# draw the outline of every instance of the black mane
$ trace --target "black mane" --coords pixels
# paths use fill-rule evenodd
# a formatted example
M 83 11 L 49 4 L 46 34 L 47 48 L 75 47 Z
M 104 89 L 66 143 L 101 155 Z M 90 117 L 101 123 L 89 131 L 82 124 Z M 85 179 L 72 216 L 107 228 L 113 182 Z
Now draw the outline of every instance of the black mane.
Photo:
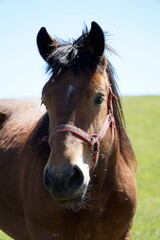
M 97 58 L 92 56 L 89 52 L 86 47 L 86 43 L 88 36 L 88 31 L 87 27 L 86 27 L 81 36 L 76 40 L 73 39 L 72 41 L 66 42 L 57 39 L 57 45 L 58 47 L 48 56 L 47 63 L 48 61 L 47 72 L 51 72 L 51 77 L 55 77 L 61 73 L 61 72 L 67 68 L 72 68 L 75 74 L 79 74 L 81 70 L 88 74 L 90 73 L 90 71 L 94 72 L 96 71 L 101 72 L 103 69 L 104 62 L 104 58 Z M 111 49 L 107 46 L 106 47 L 107 49 Z

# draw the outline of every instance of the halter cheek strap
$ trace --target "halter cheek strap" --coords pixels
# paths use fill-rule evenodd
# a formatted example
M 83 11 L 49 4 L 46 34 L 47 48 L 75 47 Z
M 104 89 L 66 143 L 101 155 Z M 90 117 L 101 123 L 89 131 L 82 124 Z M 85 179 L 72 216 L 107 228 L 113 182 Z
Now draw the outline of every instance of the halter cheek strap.
M 105 135 L 109 127 L 111 127 L 112 135 L 112 142 L 113 144 L 114 136 L 115 120 L 113 114 L 112 97 L 117 98 L 113 93 L 111 87 L 108 101 L 109 109 L 109 113 L 106 118 L 102 127 L 99 133 L 97 134 L 89 134 L 83 130 L 73 125 L 68 124 L 64 124 L 58 125 L 51 131 L 48 139 L 46 141 L 46 137 L 44 137 L 41 141 L 41 142 L 45 142 L 48 141 L 50 147 L 52 146 L 52 142 L 56 134 L 65 132 L 69 132 L 77 136 L 87 143 L 91 148 L 91 151 L 93 155 L 93 165 L 92 170 L 96 166 L 98 161 L 100 149 L 100 143 L 103 138 Z
M 83 130 L 73 125 L 66 124 L 62 124 L 55 127 L 51 132 L 49 136 L 48 142 L 51 148 L 53 139 L 57 133 L 70 132 L 83 140 L 88 143 L 88 144 L 91 148 L 91 152 L 93 153 L 93 163 L 95 167 L 96 165 L 98 160 L 99 154 L 99 150 L 100 142 L 103 138 L 109 127 L 111 124 L 112 130 L 112 141 L 113 143 L 114 136 L 114 132 L 113 130 L 114 126 L 113 121 L 114 123 L 114 119 L 111 113 L 109 114 L 108 114 L 101 130 L 99 134 L 89 134 Z

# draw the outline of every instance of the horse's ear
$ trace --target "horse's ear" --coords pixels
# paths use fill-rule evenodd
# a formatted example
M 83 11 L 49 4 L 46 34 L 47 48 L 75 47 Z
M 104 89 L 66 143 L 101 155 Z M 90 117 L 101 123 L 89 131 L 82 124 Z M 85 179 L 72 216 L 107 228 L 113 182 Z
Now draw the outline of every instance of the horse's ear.
M 100 26 L 95 22 L 92 22 L 91 25 L 91 29 L 88 35 L 87 40 L 87 48 L 90 53 L 94 56 L 97 57 L 101 57 L 103 54 L 105 47 L 105 40 L 104 33 Z
M 38 33 L 37 38 L 37 44 L 40 54 L 45 61 L 47 61 L 48 57 L 54 49 L 56 49 L 58 44 L 57 44 L 56 40 L 52 39 L 46 30 L 46 28 L 42 27 Z

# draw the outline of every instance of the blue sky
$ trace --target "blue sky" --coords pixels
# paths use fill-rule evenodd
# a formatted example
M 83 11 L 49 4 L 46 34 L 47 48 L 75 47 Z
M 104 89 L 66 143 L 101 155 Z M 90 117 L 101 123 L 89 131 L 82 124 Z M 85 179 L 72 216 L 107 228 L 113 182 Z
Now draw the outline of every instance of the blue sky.
M 88 0 L 75 1 L 71 0 L 66 1 L 42 0 L 30 0 L 26 1 L 16 0 L 0 0 L 0 98 L 40 97 L 42 88 L 49 76 L 45 75 L 45 62 L 41 58 L 38 52 L 36 44 L 36 35 L 41 27 L 45 26 L 50 34 L 65 40 L 72 38 L 78 38 L 81 34 L 85 22 L 89 28 L 92 21 L 96 21 L 101 26 L 104 31 L 108 31 L 110 35 L 108 42 L 118 53 L 121 57 L 114 56 L 110 56 L 110 60 L 115 68 L 118 77 L 117 81 L 122 95 L 160 95 L 160 0 L 118 0 L 111 1 L 103 0 L 96 1 Z

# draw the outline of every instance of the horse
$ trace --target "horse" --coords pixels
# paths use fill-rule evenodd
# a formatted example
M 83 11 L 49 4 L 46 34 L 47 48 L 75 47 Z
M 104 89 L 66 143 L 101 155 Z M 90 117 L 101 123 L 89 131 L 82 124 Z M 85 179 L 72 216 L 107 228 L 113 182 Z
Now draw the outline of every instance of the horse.
M 108 52 L 113 51 L 105 41 L 105 33 L 96 22 L 92 22 L 90 30 L 86 27 L 78 39 L 66 42 L 52 38 L 43 26 L 37 36 L 37 42 L 39 53 L 47 64 L 47 70 L 50 74 L 49 80 L 45 84 L 42 91 L 41 105 L 39 100 L 15 100 L 0 100 L 0 229 L 16 240 L 50 240 L 54 239 L 65 240 L 80 240 L 84 239 L 101 240 L 126 240 L 131 239 L 131 230 L 137 202 L 136 182 L 135 178 L 136 160 L 131 144 L 126 132 L 122 108 L 118 88 L 116 84 L 114 70 L 107 56 Z

